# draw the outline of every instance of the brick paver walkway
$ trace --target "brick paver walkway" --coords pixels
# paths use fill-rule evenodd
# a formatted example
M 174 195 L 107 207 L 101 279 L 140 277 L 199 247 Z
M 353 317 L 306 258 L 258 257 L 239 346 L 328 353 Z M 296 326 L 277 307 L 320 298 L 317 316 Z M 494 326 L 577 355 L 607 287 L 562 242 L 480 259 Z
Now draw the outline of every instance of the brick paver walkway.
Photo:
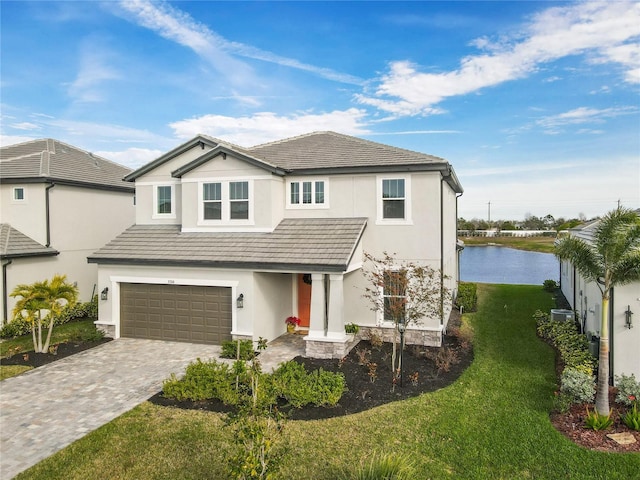
M 163 380 L 173 373 L 182 375 L 186 366 L 196 358 L 207 359 L 218 356 L 221 348 L 217 346 L 121 338 L 0 382 L 0 479 L 7 480 L 139 404 L 161 390 Z

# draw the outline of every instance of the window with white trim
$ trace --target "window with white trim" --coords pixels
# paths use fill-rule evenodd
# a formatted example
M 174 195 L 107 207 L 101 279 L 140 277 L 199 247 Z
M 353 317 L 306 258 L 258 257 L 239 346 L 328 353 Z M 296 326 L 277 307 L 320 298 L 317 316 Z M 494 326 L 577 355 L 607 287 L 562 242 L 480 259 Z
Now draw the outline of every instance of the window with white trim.
M 377 224 L 411 224 L 411 177 L 407 175 L 400 176 L 378 177 L 377 196 L 378 194 L 377 217 Z
M 169 215 L 173 214 L 173 189 L 171 185 L 162 185 L 156 187 L 156 215 Z
M 384 310 L 383 315 L 384 321 L 397 322 L 405 316 L 407 300 L 407 295 L 406 291 L 407 283 L 407 271 L 402 270 L 388 270 L 384 272 L 384 284 L 382 290 Z
M 200 206 L 199 216 L 201 224 L 212 225 L 216 225 L 234 223 L 238 221 L 246 221 L 241 223 L 246 223 L 251 221 L 250 190 L 251 190 L 250 181 L 237 181 L 222 180 L 218 181 L 201 183 L 200 194 Z
M 25 191 L 24 187 L 14 187 L 13 190 L 13 200 L 17 202 L 20 202 L 25 201 L 26 197 L 25 196 Z
M 288 182 L 288 188 L 287 207 L 292 208 L 328 208 L 327 187 L 328 180 L 322 180 L 305 180 L 301 181 L 295 180 Z

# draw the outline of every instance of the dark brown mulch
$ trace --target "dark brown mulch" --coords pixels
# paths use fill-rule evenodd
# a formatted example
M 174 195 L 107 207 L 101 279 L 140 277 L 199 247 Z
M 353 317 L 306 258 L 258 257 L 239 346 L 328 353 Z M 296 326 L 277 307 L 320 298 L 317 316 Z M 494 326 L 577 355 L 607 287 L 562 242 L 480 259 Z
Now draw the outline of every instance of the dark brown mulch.
M 606 430 L 596 431 L 590 429 L 584 428 L 586 416 L 586 405 L 573 405 L 567 413 L 551 413 L 551 421 L 555 428 L 569 439 L 575 443 L 591 450 L 622 453 L 627 452 L 640 452 L 640 432 L 629 429 L 624 423 L 620 417 L 624 415 L 625 407 L 619 405 L 615 403 L 615 389 L 611 387 L 609 395 L 609 401 L 613 412 L 614 424 Z M 628 445 L 621 445 L 606 436 L 609 434 L 622 433 L 632 433 L 636 440 L 636 443 Z M 589 409 L 593 411 L 593 405 L 589 405 Z
M 111 338 L 105 338 L 98 341 L 84 341 L 80 340 L 61 343 L 54 345 L 49 350 L 56 353 L 34 353 L 34 351 L 16 353 L 10 357 L 4 358 L 0 358 L 0 365 L 21 365 L 25 366 L 38 367 L 55 361 L 94 347 L 112 340 Z
M 329 360 L 298 357 L 294 359 L 302 364 L 310 371 L 321 368 L 327 371 L 340 372 L 344 374 L 348 390 L 343 396 L 336 407 L 306 407 L 299 409 L 287 408 L 286 404 L 280 406 L 290 419 L 307 420 L 333 417 L 355 413 L 394 401 L 402 400 L 442 388 L 454 382 L 470 364 L 473 359 L 472 349 L 468 346 L 462 347 L 455 336 L 446 336 L 443 341 L 443 348 L 406 346 L 403 356 L 403 381 L 401 386 L 398 380 L 394 383 L 391 368 L 391 344 L 386 343 L 379 347 L 373 347 L 369 341 L 362 341 L 341 361 L 333 359 Z M 195 409 L 224 412 L 233 410 L 216 400 L 194 402 L 190 401 L 181 402 L 165 398 L 161 392 L 149 399 L 152 403 L 186 409 Z M 437 368 L 433 356 L 444 349 L 449 350 L 452 360 L 447 370 Z M 376 363 L 376 374 L 373 380 L 369 374 L 370 370 L 366 363 Z M 459 313 L 456 318 L 451 319 L 452 325 L 459 321 Z

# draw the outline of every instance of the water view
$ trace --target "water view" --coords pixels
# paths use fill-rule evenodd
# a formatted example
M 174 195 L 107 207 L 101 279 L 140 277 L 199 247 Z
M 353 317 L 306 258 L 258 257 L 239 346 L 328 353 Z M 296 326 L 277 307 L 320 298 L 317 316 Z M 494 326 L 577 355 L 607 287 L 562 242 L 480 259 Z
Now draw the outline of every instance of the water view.
M 559 280 L 559 262 L 553 254 L 525 251 L 504 247 L 493 246 L 471 247 L 467 246 L 462 252 L 460 260 L 460 275 L 462 281 L 488 283 L 542 285 L 544 281 L 548 279 Z

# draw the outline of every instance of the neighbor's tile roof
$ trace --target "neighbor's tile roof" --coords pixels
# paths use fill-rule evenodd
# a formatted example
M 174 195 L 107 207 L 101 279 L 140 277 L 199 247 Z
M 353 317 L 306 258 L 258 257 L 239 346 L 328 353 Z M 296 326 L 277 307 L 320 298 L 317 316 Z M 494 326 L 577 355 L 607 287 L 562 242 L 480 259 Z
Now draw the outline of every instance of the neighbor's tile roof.
M 270 233 L 240 233 L 180 232 L 180 225 L 134 225 L 88 258 L 90 263 L 178 265 L 187 265 L 274 270 L 304 269 L 320 271 L 345 272 L 366 225 L 366 218 L 331 218 L 327 219 L 285 219 Z
M 131 170 L 123 166 L 78 148 L 53 139 L 40 139 L 0 148 L 0 179 L 4 181 L 11 180 L 42 179 L 109 187 L 113 187 L 133 191 L 133 186 L 129 183 L 122 180 Z
M 56 255 L 60 252 L 52 248 L 44 246 L 16 229 L 5 223 L 0 224 L 0 258 L 9 258 Z
M 430 155 L 391 146 L 333 132 L 315 132 L 308 134 L 260 145 L 245 149 L 254 156 L 285 169 L 294 171 L 308 169 L 352 167 L 390 166 L 430 164 L 447 164 L 446 160 Z

